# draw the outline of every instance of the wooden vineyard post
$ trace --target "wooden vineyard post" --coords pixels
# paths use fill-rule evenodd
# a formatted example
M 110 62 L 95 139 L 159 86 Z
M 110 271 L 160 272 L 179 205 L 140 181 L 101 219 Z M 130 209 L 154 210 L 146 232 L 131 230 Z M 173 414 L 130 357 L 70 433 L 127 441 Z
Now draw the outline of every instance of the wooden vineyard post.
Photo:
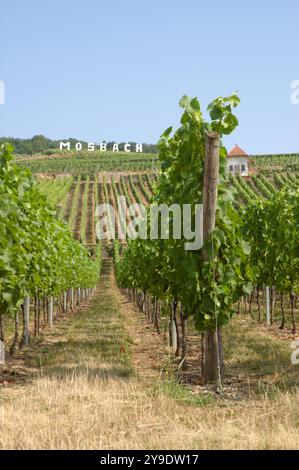
M 215 132 L 208 132 L 206 138 L 204 169 L 203 200 L 203 241 L 207 240 L 215 228 L 218 190 L 219 168 L 220 142 L 220 135 Z M 212 383 L 221 385 L 223 381 L 223 359 L 221 331 L 216 326 L 216 330 L 204 332 L 203 353 L 203 375 L 206 383 Z M 203 260 L 209 261 L 209 255 L 207 250 L 203 250 Z
M 71 289 L 69 288 L 66 293 L 67 299 L 66 306 L 66 310 L 68 314 L 71 310 Z
M 4 334 L 4 312 L 0 310 L 0 365 L 5 365 L 5 351 Z
M 68 312 L 67 305 L 67 291 L 64 291 L 63 294 L 63 313 L 67 313 Z
M 266 289 L 266 321 L 267 325 L 269 326 L 271 325 L 270 310 L 270 302 L 269 287 L 264 288 Z
M 51 295 L 48 300 L 48 324 L 50 328 L 53 326 L 53 298 Z
M 29 338 L 30 340 L 29 333 L 29 328 L 30 308 L 30 300 L 29 296 L 26 296 L 24 299 L 24 345 L 27 346 L 29 345 Z
M 4 340 L 3 342 L 0 338 L 0 365 L 5 365 L 5 349 Z
M 72 311 L 74 308 L 74 289 L 73 286 L 70 290 L 70 307 Z

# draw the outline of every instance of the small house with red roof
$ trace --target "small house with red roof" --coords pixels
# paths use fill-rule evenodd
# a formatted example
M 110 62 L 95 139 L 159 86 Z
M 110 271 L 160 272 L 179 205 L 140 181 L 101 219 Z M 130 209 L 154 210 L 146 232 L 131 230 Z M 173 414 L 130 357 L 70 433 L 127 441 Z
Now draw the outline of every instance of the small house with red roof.
M 237 145 L 228 153 L 227 159 L 228 161 L 228 167 L 230 174 L 244 176 L 244 177 L 249 176 L 250 170 L 250 165 L 251 161 L 249 155 Z

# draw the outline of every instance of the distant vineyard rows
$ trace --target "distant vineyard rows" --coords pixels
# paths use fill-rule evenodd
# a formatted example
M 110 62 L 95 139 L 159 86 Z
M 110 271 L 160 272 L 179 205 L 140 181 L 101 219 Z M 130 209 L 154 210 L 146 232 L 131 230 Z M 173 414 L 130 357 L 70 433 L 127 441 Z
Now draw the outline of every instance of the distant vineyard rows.
M 128 204 L 140 203 L 148 205 L 153 193 L 153 187 L 157 177 L 155 173 L 150 174 L 134 174 L 117 176 L 113 175 L 109 178 L 93 176 L 63 177 L 49 180 L 40 179 L 39 184 L 41 189 L 47 196 L 50 203 L 57 208 L 60 216 L 65 219 L 72 230 L 76 238 L 86 244 L 91 246 L 96 244 L 95 225 L 95 209 L 98 204 L 109 203 L 117 210 L 117 196 L 126 196 Z M 278 192 L 284 187 L 299 188 L 299 174 L 284 173 L 286 174 L 276 174 L 270 178 L 263 175 L 255 176 L 247 180 L 241 177 L 233 177 L 229 180 L 236 191 L 236 204 L 241 205 L 245 204 L 256 198 L 263 198 L 268 199 L 274 192 Z
M 154 171 L 159 169 L 159 163 L 158 156 L 154 154 L 148 154 L 103 152 L 88 153 L 84 152 L 64 154 L 53 156 L 22 156 L 18 161 L 20 166 L 29 168 L 34 173 L 46 173 L 53 174 L 57 173 L 86 174 L 92 175 L 96 172 L 109 171 L 125 171 L 129 172 L 138 171 Z M 299 171 L 299 154 L 279 155 L 252 155 L 251 159 L 253 167 L 267 176 L 284 171 Z
M 70 177 L 58 178 L 54 180 L 40 180 L 39 185 L 41 189 L 56 208 L 60 216 L 65 219 L 72 230 L 76 239 L 81 241 L 87 245 L 91 246 L 96 244 L 95 227 L 96 222 L 95 217 L 95 209 L 97 205 L 104 203 L 108 203 L 117 208 L 117 196 L 126 196 L 128 204 L 136 203 L 148 204 L 153 192 L 152 188 L 156 178 L 154 174 L 150 175 L 136 175 L 122 176 L 119 178 L 112 176 L 111 179 L 94 177 L 94 178 L 80 176 L 77 178 Z
M 159 168 L 159 163 L 157 157 L 151 154 L 115 153 L 107 152 L 108 153 L 88 154 L 81 154 L 70 157 L 60 157 L 52 158 L 48 157 L 34 158 L 30 158 L 19 160 L 18 163 L 21 167 L 29 168 L 33 173 L 42 173 L 55 174 L 60 173 L 83 174 L 81 173 L 93 175 L 95 172 L 110 171 L 132 171 L 137 170 L 141 171 L 148 170 L 154 171 Z

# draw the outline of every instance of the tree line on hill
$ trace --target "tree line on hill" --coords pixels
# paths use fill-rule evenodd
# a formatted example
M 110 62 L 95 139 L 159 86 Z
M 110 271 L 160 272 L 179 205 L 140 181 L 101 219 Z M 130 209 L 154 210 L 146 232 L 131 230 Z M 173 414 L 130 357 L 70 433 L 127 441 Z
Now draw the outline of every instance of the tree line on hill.
M 87 148 L 88 142 L 80 140 L 73 138 L 58 140 L 53 140 L 46 137 L 42 135 L 36 135 L 29 139 L 25 139 L 9 137 L 0 137 L 0 145 L 5 143 L 9 143 L 13 145 L 16 154 L 29 154 L 44 153 L 49 154 L 53 153 L 60 148 L 60 142 L 71 142 L 71 148 L 74 148 L 77 142 L 81 142 L 85 148 Z M 142 143 L 142 149 L 143 153 L 157 153 L 156 145 L 152 144 Z M 112 150 L 113 144 L 117 142 L 113 141 L 108 141 L 110 142 L 102 141 L 107 143 L 107 150 Z M 119 143 L 119 150 L 122 151 L 125 143 Z M 126 142 L 130 143 L 132 147 L 136 145 L 136 142 Z M 96 149 L 100 147 L 96 145 Z

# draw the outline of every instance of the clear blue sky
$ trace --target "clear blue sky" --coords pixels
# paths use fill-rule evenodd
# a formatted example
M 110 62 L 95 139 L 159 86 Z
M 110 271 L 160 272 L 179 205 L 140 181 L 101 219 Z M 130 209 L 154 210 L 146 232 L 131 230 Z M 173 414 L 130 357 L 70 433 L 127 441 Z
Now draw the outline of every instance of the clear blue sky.
M 0 136 L 30 137 L 36 134 L 43 134 L 51 138 L 75 137 L 93 142 L 104 139 L 120 141 L 156 142 L 162 131 L 170 125 L 177 125 L 180 116 L 179 99 L 184 94 L 198 97 L 204 109 L 213 98 L 238 90 L 242 103 L 238 111 L 240 127 L 233 135 L 224 140 L 228 148 L 237 143 L 250 153 L 299 152 L 299 105 L 295 106 L 290 103 L 291 82 L 299 78 L 299 0 L 215 0 L 211 2 L 198 0 L 42 0 L 0 0 L 1 14 L 0 41 L 0 79 L 6 83 L 6 104 L 0 106 Z

